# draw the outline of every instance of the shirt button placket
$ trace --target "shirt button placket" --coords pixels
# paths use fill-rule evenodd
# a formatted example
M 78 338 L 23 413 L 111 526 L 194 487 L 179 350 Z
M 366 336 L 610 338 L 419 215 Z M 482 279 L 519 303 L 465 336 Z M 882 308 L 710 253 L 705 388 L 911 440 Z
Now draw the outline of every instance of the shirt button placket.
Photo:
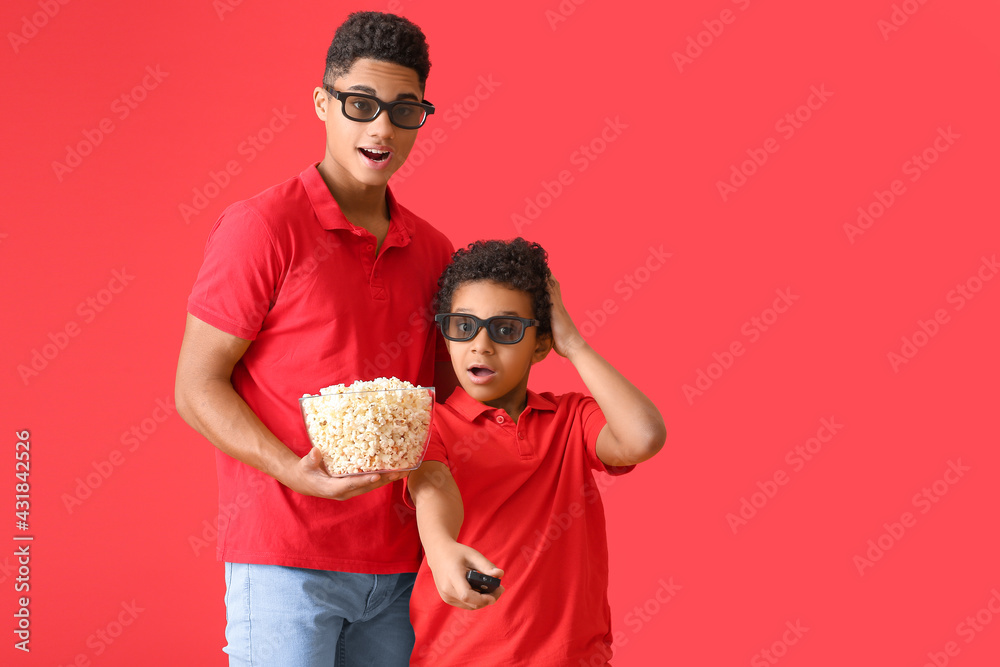
M 386 299 L 386 291 L 383 283 L 380 277 L 380 271 L 374 266 L 378 263 L 379 259 L 373 255 L 375 247 L 369 240 L 364 247 L 365 251 L 363 254 L 363 265 L 369 276 L 369 286 L 372 298 L 380 301 Z
M 531 445 L 527 440 L 523 425 L 519 423 L 517 429 L 515 437 L 515 441 L 520 457 L 525 459 L 529 459 L 534 457 L 533 449 Z

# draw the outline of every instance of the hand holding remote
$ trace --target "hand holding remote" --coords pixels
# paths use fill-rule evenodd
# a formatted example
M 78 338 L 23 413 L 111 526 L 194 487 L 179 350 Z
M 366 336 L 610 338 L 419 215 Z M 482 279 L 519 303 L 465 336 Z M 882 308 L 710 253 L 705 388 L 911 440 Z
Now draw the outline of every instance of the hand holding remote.
M 504 591 L 499 579 L 504 573 L 476 550 L 454 541 L 425 546 L 428 563 L 440 596 L 444 602 L 460 608 L 474 610 L 496 603 Z M 471 577 L 476 577 L 475 584 Z
M 500 585 L 501 581 L 499 578 L 486 575 L 476 570 L 469 570 L 466 576 L 468 582 L 471 588 L 482 593 L 493 593 Z

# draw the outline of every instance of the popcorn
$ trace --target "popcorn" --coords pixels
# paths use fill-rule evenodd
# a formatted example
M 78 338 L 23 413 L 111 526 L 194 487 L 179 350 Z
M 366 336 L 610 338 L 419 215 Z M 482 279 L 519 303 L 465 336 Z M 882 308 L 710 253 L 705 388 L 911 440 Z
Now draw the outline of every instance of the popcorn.
M 357 381 L 349 386 L 339 384 L 324 388 L 316 395 L 304 394 L 300 403 L 308 434 L 313 445 L 322 451 L 327 468 L 332 475 L 357 474 L 387 470 L 414 469 L 419 465 L 427 441 L 434 399 L 433 388 L 418 387 L 402 380 L 382 377 L 371 381 Z

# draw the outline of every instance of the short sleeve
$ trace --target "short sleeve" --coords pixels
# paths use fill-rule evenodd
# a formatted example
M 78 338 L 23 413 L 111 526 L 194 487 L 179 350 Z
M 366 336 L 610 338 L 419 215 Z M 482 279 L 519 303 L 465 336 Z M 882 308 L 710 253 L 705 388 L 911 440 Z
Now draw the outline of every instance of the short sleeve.
M 430 439 L 427 448 L 423 461 L 438 461 L 450 467 L 446 449 L 445 448 L 440 434 L 432 422 Z M 411 509 L 415 509 L 412 499 L 409 494 L 408 487 L 408 478 L 404 478 L 403 491 L 402 490 L 404 504 Z
M 227 333 L 248 340 L 254 340 L 261 328 L 264 319 L 275 301 L 282 272 L 273 240 L 258 213 L 244 203 L 236 203 L 225 210 L 211 231 L 205 249 L 204 260 L 188 301 L 188 311 L 197 318 Z
M 578 417 L 581 423 L 588 459 L 591 469 L 603 471 L 613 475 L 621 475 L 630 472 L 636 466 L 608 466 L 600 459 L 596 451 L 597 440 L 607 421 L 595 399 L 588 396 L 582 399 L 579 408 Z
M 440 461 L 446 465 L 450 465 L 446 448 L 440 433 L 432 421 L 431 428 L 431 433 L 423 461 Z

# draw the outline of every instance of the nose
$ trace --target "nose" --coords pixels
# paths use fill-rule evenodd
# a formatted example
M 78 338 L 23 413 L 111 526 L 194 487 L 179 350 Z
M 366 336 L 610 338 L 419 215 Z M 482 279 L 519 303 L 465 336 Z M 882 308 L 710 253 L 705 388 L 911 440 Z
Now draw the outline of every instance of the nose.
M 368 135 L 374 138 L 379 138 L 392 139 L 394 136 L 395 126 L 390 122 L 388 110 L 383 109 L 376 118 L 368 123 Z
M 471 341 L 472 344 L 471 348 L 471 352 L 488 353 L 492 354 L 494 350 L 494 343 L 488 334 L 486 326 L 480 328 L 480 329 Z

